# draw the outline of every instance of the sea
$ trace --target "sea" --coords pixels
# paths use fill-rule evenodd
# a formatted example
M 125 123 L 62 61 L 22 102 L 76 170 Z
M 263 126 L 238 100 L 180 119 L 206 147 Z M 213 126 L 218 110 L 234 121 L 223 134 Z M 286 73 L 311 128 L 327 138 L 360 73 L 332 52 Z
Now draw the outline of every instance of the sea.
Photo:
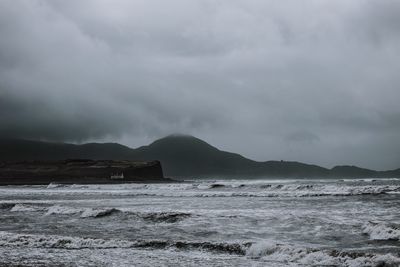
M 199 180 L 176 183 L 152 184 L 67 185 L 53 184 L 42 186 L 0 186 L 0 266 L 117 266 L 336 266 L 400 266 L 400 179 L 308 179 L 290 180 L 286 179 L 264 180 Z

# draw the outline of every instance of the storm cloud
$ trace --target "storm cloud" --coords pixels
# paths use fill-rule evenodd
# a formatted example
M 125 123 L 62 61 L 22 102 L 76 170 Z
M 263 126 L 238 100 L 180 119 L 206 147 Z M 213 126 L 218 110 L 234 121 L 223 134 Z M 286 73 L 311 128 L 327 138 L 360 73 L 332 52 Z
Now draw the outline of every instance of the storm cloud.
M 76 142 L 95 141 L 114 141 L 135 147 L 172 133 L 185 133 L 194 135 L 222 149 L 237 152 L 257 160 L 281 159 L 302 161 L 330 167 L 337 164 L 353 164 L 371 168 L 384 169 L 400 167 L 400 143 L 398 139 L 400 131 L 400 52 L 400 2 L 396 0 L 279 1 L 275 0 L 192 0 L 139 0 L 133 1 L 79 0 L 39 0 L 25 1 L 5 0 L 0 2 L 0 135 L 4 137 Z

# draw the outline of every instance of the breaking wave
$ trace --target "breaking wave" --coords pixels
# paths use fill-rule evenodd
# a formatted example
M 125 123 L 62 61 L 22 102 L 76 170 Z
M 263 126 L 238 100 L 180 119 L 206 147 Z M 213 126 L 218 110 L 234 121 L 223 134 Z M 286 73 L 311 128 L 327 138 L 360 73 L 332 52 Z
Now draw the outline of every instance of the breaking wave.
M 167 223 L 174 223 L 182 220 L 191 216 L 191 213 L 175 211 L 163 211 L 145 212 L 126 210 L 122 210 L 114 208 L 79 208 L 68 206 L 54 205 L 49 207 L 42 204 L 18 203 L 19 204 L 11 203 L 1 203 L 0 206 L 1 209 L 7 209 L 13 212 L 43 212 L 45 216 L 58 215 L 74 215 L 80 214 L 79 218 L 98 218 L 110 216 L 117 214 L 124 215 L 138 219 L 144 220 L 150 222 L 158 223 L 162 222 Z
M 43 211 L 47 210 L 46 206 L 45 205 L 26 203 L 18 203 L 14 204 L 11 205 L 13 205 L 11 209 L 9 210 L 12 212 L 30 212 Z
M 20 234 L 16 234 L 8 232 L 0 231 L 0 247 L 20 247 L 41 248 L 64 249 L 84 249 L 88 248 L 93 249 L 131 248 L 173 249 L 186 250 L 201 250 L 219 253 L 225 253 L 241 255 L 245 255 L 250 243 L 242 243 L 206 242 L 162 240 L 137 240 L 131 241 L 127 240 L 111 239 L 108 240 L 96 238 L 86 238 L 66 236 L 46 235 Z
M 193 215 L 189 213 L 171 211 L 149 212 L 122 211 L 118 209 L 112 208 L 106 209 L 87 209 L 83 211 L 80 217 L 83 218 L 90 218 L 88 217 L 96 218 L 110 216 L 114 214 L 120 214 L 125 215 L 150 222 L 158 223 L 162 222 L 165 223 L 174 223 L 182 220 Z
M 120 210 L 114 208 L 102 209 L 94 209 L 88 208 L 83 211 L 80 217 L 85 218 L 91 217 L 96 218 L 108 216 L 112 215 L 112 214 L 120 212 Z
M 333 196 L 347 196 L 370 195 L 377 195 L 400 192 L 400 186 L 358 186 L 350 187 L 326 186 L 304 185 L 287 185 L 277 184 L 273 185 L 269 184 L 261 185 L 255 188 L 249 188 L 246 191 L 246 186 L 239 186 L 234 188 L 233 190 L 224 185 L 216 184 L 218 185 L 198 185 L 197 190 L 177 191 L 161 190 L 157 191 L 149 190 L 142 190 L 129 193 L 133 196 L 148 196 L 171 197 L 310 197 Z
M 121 240 L 108 240 L 91 238 L 87 238 L 64 236 L 43 235 L 23 234 L 16 234 L 8 232 L 0 231 L 0 246 L 5 247 L 19 247 L 42 248 L 76 249 L 91 248 L 95 249 L 120 248 L 126 248 L 133 247 L 133 242 Z
M 66 206 L 55 205 L 48 208 L 46 213 L 45 215 L 61 214 L 65 215 L 74 214 L 81 212 L 83 210 L 75 208 Z
M 368 185 L 358 186 L 319 184 L 261 184 L 251 185 L 233 184 L 227 185 L 219 183 L 217 184 L 198 184 L 195 186 L 191 185 L 162 187 L 156 190 L 152 186 L 142 185 L 135 187 L 128 186 L 128 188 L 122 187 L 116 189 L 103 187 L 103 189 L 92 188 L 92 185 L 87 185 L 75 188 L 70 187 L 66 188 L 63 187 L 51 189 L 44 189 L 33 192 L 29 192 L 29 194 L 42 195 L 79 195 L 83 194 L 88 195 L 120 196 L 139 197 L 234 197 L 315 197 L 338 196 L 382 195 L 383 194 L 400 194 L 400 185 Z
M 51 183 L 45 188 L 49 189 L 58 188 L 66 188 L 72 186 L 67 184 L 65 184 Z
M 181 188 L 178 190 L 141 190 L 131 193 L 139 196 L 155 196 L 178 197 L 309 197 L 332 196 L 345 196 L 368 195 L 377 195 L 389 193 L 395 193 L 400 192 L 400 185 L 348 185 L 326 184 L 288 184 L 272 183 L 244 184 L 235 182 L 233 183 L 227 183 L 220 182 L 218 183 L 201 183 L 193 188 Z
M 305 248 L 287 245 L 265 242 L 261 242 L 252 245 L 247 251 L 246 255 L 251 258 L 260 259 L 267 261 L 284 263 L 289 265 L 290 264 L 309 266 L 346 266 L 351 267 L 374 266 L 397 267 L 400 263 L 400 258 L 390 254 L 375 254 L 362 252 L 348 251 L 343 251 L 324 249 Z
M 153 222 L 162 222 L 173 223 L 189 217 L 192 215 L 190 213 L 174 212 L 150 212 L 148 213 L 135 213 L 135 215 L 145 220 Z
M 158 240 L 129 240 L 89 238 L 51 235 L 17 234 L 2 231 L 0 233 L 0 247 L 11 247 L 18 248 L 22 247 L 37 248 L 74 250 L 79 249 L 111 249 L 118 248 L 170 249 L 196 251 L 203 251 L 215 253 L 219 253 L 234 254 L 240 256 L 244 256 L 266 262 L 277 262 L 287 264 L 292 264 L 310 266 L 347 266 L 351 267 L 372 266 L 381 266 L 392 267 L 399 266 L 400 262 L 400 258 L 391 254 L 378 254 L 362 252 L 309 248 L 265 242 L 254 243 L 248 242 L 217 242 Z
M 244 256 L 247 250 L 252 244 L 248 242 L 239 243 L 229 242 L 200 242 L 184 241 L 150 240 L 142 240 L 136 242 L 135 247 L 139 248 L 168 249 L 175 248 L 173 249 L 190 250 L 200 250 L 213 252 L 218 253 L 223 253 L 234 254 Z
M 400 225 L 391 223 L 372 222 L 368 222 L 363 225 L 362 229 L 364 234 L 366 234 L 369 236 L 371 240 L 400 240 Z
M 199 184 L 197 187 L 197 188 L 202 190 L 207 189 L 221 188 L 226 187 L 226 185 L 218 183 L 214 183 L 210 184 Z
M 384 180 L 375 180 L 362 181 L 356 180 L 351 182 L 347 181 L 343 182 L 321 181 L 314 182 L 310 181 L 301 181 L 291 182 L 282 180 L 246 181 L 224 181 L 202 182 L 167 184 L 118 184 L 96 185 L 74 185 L 50 184 L 45 188 L 34 188 L 26 189 L 16 188 L 11 191 L 4 191 L 3 194 L 11 194 L 45 196 L 57 196 L 64 195 L 71 196 L 84 194 L 88 196 L 100 195 L 105 196 L 153 197 L 310 197 L 343 196 L 375 195 L 388 194 L 400 194 L 400 184 L 399 180 L 389 180 Z

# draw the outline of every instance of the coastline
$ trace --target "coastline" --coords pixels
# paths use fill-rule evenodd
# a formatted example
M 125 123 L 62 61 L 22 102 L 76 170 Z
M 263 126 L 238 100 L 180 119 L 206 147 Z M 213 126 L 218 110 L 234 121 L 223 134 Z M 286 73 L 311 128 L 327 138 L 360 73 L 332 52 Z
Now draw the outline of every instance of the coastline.
M 70 160 L 46 161 L 7 161 L 0 162 L 0 186 L 13 185 L 47 185 L 52 183 L 59 184 L 114 184 L 137 183 L 165 183 L 176 182 L 175 180 L 164 177 L 160 161 L 140 161 L 118 160 L 101 160 L 79 159 L 68 159 Z

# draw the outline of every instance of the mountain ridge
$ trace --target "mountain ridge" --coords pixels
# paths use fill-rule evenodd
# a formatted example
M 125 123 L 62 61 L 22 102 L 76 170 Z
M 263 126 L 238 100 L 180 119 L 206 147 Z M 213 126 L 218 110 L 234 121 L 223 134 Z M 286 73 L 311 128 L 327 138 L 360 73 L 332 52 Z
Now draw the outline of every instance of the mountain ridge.
M 278 161 L 274 160 L 264 161 L 254 161 L 239 154 L 221 150 L 198 138 L 189 135 L 173 134 L 157 140 L 147 145 L 136 148 L 132 148 L 116 143 L 95 143 L 75 144 L 16 139 L 0 139 L 0 160 L 5 161 L 28 160 L 58 160 L 76 158 L 83 158 L 99 160 L 111 159 L 116 160 L 159 160 L 162 164 L 164 172 L 168 177 L 189 178 L 258 178 L 263 177 L 267 178 L 274 177 L 299 178 L 314 177 L 353 177 L 357 178 L 368 177 L 400 177 L 400 169 L 381 171 L 372 170 L 355 166 L 343 165 L 336 166 L 330 169 L 316 165 L 293 161 Z

